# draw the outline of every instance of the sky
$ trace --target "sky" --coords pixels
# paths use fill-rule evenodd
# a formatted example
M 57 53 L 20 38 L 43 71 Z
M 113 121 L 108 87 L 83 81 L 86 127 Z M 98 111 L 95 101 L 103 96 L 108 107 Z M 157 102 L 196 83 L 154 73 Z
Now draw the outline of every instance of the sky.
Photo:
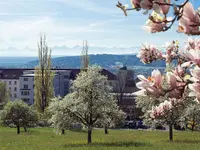
M 90 46 L 99 47 L 125 47 L 123 48 L 132 47 L 136 47 L 141 45 L 145 42 L 157 45 L 162 45 L 167 41 L 177 40 L 186 41 L 188 37 L 185 34 L 176 34 L 176 25 L 170 30 L 164 33 L 151 34 L 142 29 L 148 17 L 141 12 L 131 11 L 128 13 L 128 17 L 124 16 L 122 11 L 116 7 L 117 0 L 0 0 L 0 55 L 16 56 L 28 56 L 37 55 L 37 43 L 41 34 L 46 33 L 48 46 L 52 47 L 53 51 L 53 55 L 64 55 L 65 53 L 61 51 L 55 52 L 53 48 L 58 46 L 67 47 L 73 47 L 78 45 L 82 45 L 82 40 L 88 40 Z M 195 7 L 200 6 L 200 0 L 191 0 Z M 123 4 L 127 4 L 130 6 L 130 0 L 120 0 Z M 116 53 L 120 53 L 120 49 L 116 49 Z M 77 56 L 77 52 L 73 54 Z M 109 53 L 109 50 L 104 53 Z M 31 49 L 32 53 L 29 53 Z

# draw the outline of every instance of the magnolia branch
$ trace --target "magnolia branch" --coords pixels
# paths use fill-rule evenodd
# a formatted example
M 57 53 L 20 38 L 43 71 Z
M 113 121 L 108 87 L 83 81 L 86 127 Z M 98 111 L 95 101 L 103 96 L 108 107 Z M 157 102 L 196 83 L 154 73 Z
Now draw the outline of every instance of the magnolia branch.
M 175 21 L 180 19 L 182 16 L 183 12 L 183 8 L 189 1 L 190 0 L 186 0 L 183 4 L 177 5 L 179 4 L 169 3 L 165 2 L 165 3 L 158 2 L 153 0 L 152 3 L 152 7 L 153 5 L 153 4 L 157 4 L 161 6 L 165 5 L 171 7 L 173 7 L 174 12 L 174 16 L 175 15 L 173 19 L 169 21 L 165 18 L 167 18 L 167 15 L 165 15 L 165 17 L 163 21 L 156 21 L 156 19 L 152 16 L 150 14 L 149 19 L 154 23 L 161 24 L 163 23 L 167 25 L 165 26 L 164 26 L 162 31 L 164 32 L 165 31 L 169 30 L 175 22 Z M 124 13 L 125 16 L 127 16 L 127 11 L 133 10 L 137 10 L 137 11 L 141 10 L 141 7 L 140 6 L 133 8 L 126 8 L 126 6 L 122 5 L 123 4 L 118 1 L 118 4 L 116 6 L 121 9 Z M 167 24 L 168 24 L 170 23 L 170 24 L 168 27 Z

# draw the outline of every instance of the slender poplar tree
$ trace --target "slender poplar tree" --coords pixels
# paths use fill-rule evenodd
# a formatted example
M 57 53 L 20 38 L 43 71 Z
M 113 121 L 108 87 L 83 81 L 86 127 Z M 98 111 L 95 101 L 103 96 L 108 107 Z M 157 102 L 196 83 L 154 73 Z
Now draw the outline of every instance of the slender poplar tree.
M 85 41 L 83 41 L 83 47 L 81 55 L 81 69 L 87 69 L 89 66 L 90 60 L 89 59 L 88 50 L 89 48 L 87 40 Z
M 6 88 L 6 84 L 4 82 L 0 82 L 0 110 L 4 108 L 2 107 L 9 101 L 10 97 L 10 95 L 8 89 Z
M 38 44 L 38 48 L 39 64 L 40 65 L 35 68 L 35 72 L 34 85 L 35 83 L 34 90 L 34 98 L 36 107 L 38 111 L 43 112 L 48 105 L 49 101 L 54 95 L 53 81 L 54 75 L 53 71 L 51 69 L 51 50 L 47 45 L 46 40 L 46 36 L 41 34 L 40 41 Z

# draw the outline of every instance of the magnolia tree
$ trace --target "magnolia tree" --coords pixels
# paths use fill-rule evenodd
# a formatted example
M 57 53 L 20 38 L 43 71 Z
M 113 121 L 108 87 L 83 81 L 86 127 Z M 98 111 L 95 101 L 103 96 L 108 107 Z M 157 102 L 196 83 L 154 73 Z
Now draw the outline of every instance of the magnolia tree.
M 30 127 L 35 125 L 37 121 L 37 113 L 34 109 L 34 108 L 29 106 L 24 102 L 21 100 L 16 100 L 12 102 L 11 101 L 7 103 L 4 107 L 3 111 L 1 115 L 1 120 L 3 120 L 3 124 L 7 126 L 13 126 L 17 128 L 17 134 L 20 134 L 20 127 L 24 127 L 26 130 L 26 127 Z
M 62 115 L 66 116 L 65 119 L 60 119 L 60 124 L 64 124 L 69 120 L 67 119 L 72 118 L 77 122 L 81 123 L 87 127 L 88 131 L 88 143 L 92 143 L 92 130 L 96 122 L 101 119 L 108 115 L 108 116 L 112 115 L 112 112 L 107 108 L 112 108 L 116 107 L 116 106 L 115 102 L 111 102 L 113 101 L 113 96 L 110 94 L 111 88 L 108 83 L 107 79 L 108 78 L 100 74 L 101 69 L 98 67 L 93 66 L 86 69 L 82 70 L 76 78 L 72 83 L 71 89 L 71 93 L 66 96 L 60 104 L 61 110 Z
M 137 96 L 135 102 L 136 100 L 136 107 L 141 109 L 142 113 L 142 116 L 139 116 L 143 119 L 143 123 L 148 126 L 152 126 L 150 127 L 155 128 L 157 126 L 161 125 L 161 123 L 159 122 L 157 122 L 151 119 L 149 112 L 149 110 L 150 110 L 153 108 L 151 107 L 159 104 L 164 101 L 163 100 L 162 98 L 157 98 L 146 96 Z
M 161 32 L 163 32 L 169 30 L 177 20 L 178 22 L 178 26 L 177 31 L 181 33 L 184 33 L 188 35 L 200 35 L 200 7 L 196 12 L 193 6 L 189 1 L 190 0 L 131 0 L 131 5 L 133 6 L 129 9 L 127 5 L 123 5 L 122 3 L 118 2 L 117 7 L 121 9 L 124 13 L 126 17 L 127 15 L 127 11 L 135 10 L 138 11 L 143 11 L 144 16 L 145 15 L 149 14 L 149 16 L 145 26 L 145 29 L 152 33 Z
M 169 126 L 170 136 L 170 140 L 174 139 L 173 138 L 172 133 L 172 127 L 174 123 L 174 114 L 177 114 L 177 111 L 183 110 L 183 108 L 187 106 L 188 96 L 194 97 L 195 101 L 200 102 L 200 67 L 199 69 L 200 63 L 200 39 L 188 39 L 184 48 L 180 48 L 177 42 L 173 42 L 168 44 L 166 48 L 166 53 L 164 53 L 153 45 L 145 45 L 141 48 L 140 52 L 137 56 L 140 58 L 143 63 L 150 63 L 159 59 L 166 61 L 166 65 L 174 64 L 174 69 L 170 69 L 167 71 L 165 76 L 161 74 L 159 70 L 154 70 L 151 76 L 147 78 L 142 75 L 138 75 L 138 77 L 141 81 L 135 85 L 143 91 L 139 92 L 157 98 L 163 97 L 165 101 L 156 106 L 153 106 L 150 115 L 152 119 L 166 119 Z M 167 84 L 163 85 L 165 80 Z

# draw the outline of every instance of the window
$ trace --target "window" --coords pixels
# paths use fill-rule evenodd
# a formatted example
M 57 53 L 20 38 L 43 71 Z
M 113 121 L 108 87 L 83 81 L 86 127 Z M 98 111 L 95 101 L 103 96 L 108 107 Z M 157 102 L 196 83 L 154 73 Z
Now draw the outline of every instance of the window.
M 17 98 L 17 94 L 15 92 L 14 94 L 14 98 Z
M 28 78 L 24 78 L 24 81 L 28 81 Z
M 9 87 L 10 92 L 11 91 L 11 87 Z
M 12 81 L 9 81 L 9 85 L 12 85 Z
M 24 84 L 24 89 L 28 89 L 28 84 Z
M 17 87 L 14 87 L 14 91 L 17 91 Z
M 21 99 L 25 102 L 29 102 L 29 100 L 30 99 L 26 98 Z
M 14 81 L 14 85 L 17 85 L 17 81 Z
M 21 95 L 29 95 L 29 91 L 21 91 Z
M 68 75 L 64 75 L 64 79 L 66 79 L 70 77 Z
M 64 82 L 64 89 L 68 89 L 69 85 L 68 82 Z
M 10 92 L 10 98 L 12 98 L 12 94 Z

